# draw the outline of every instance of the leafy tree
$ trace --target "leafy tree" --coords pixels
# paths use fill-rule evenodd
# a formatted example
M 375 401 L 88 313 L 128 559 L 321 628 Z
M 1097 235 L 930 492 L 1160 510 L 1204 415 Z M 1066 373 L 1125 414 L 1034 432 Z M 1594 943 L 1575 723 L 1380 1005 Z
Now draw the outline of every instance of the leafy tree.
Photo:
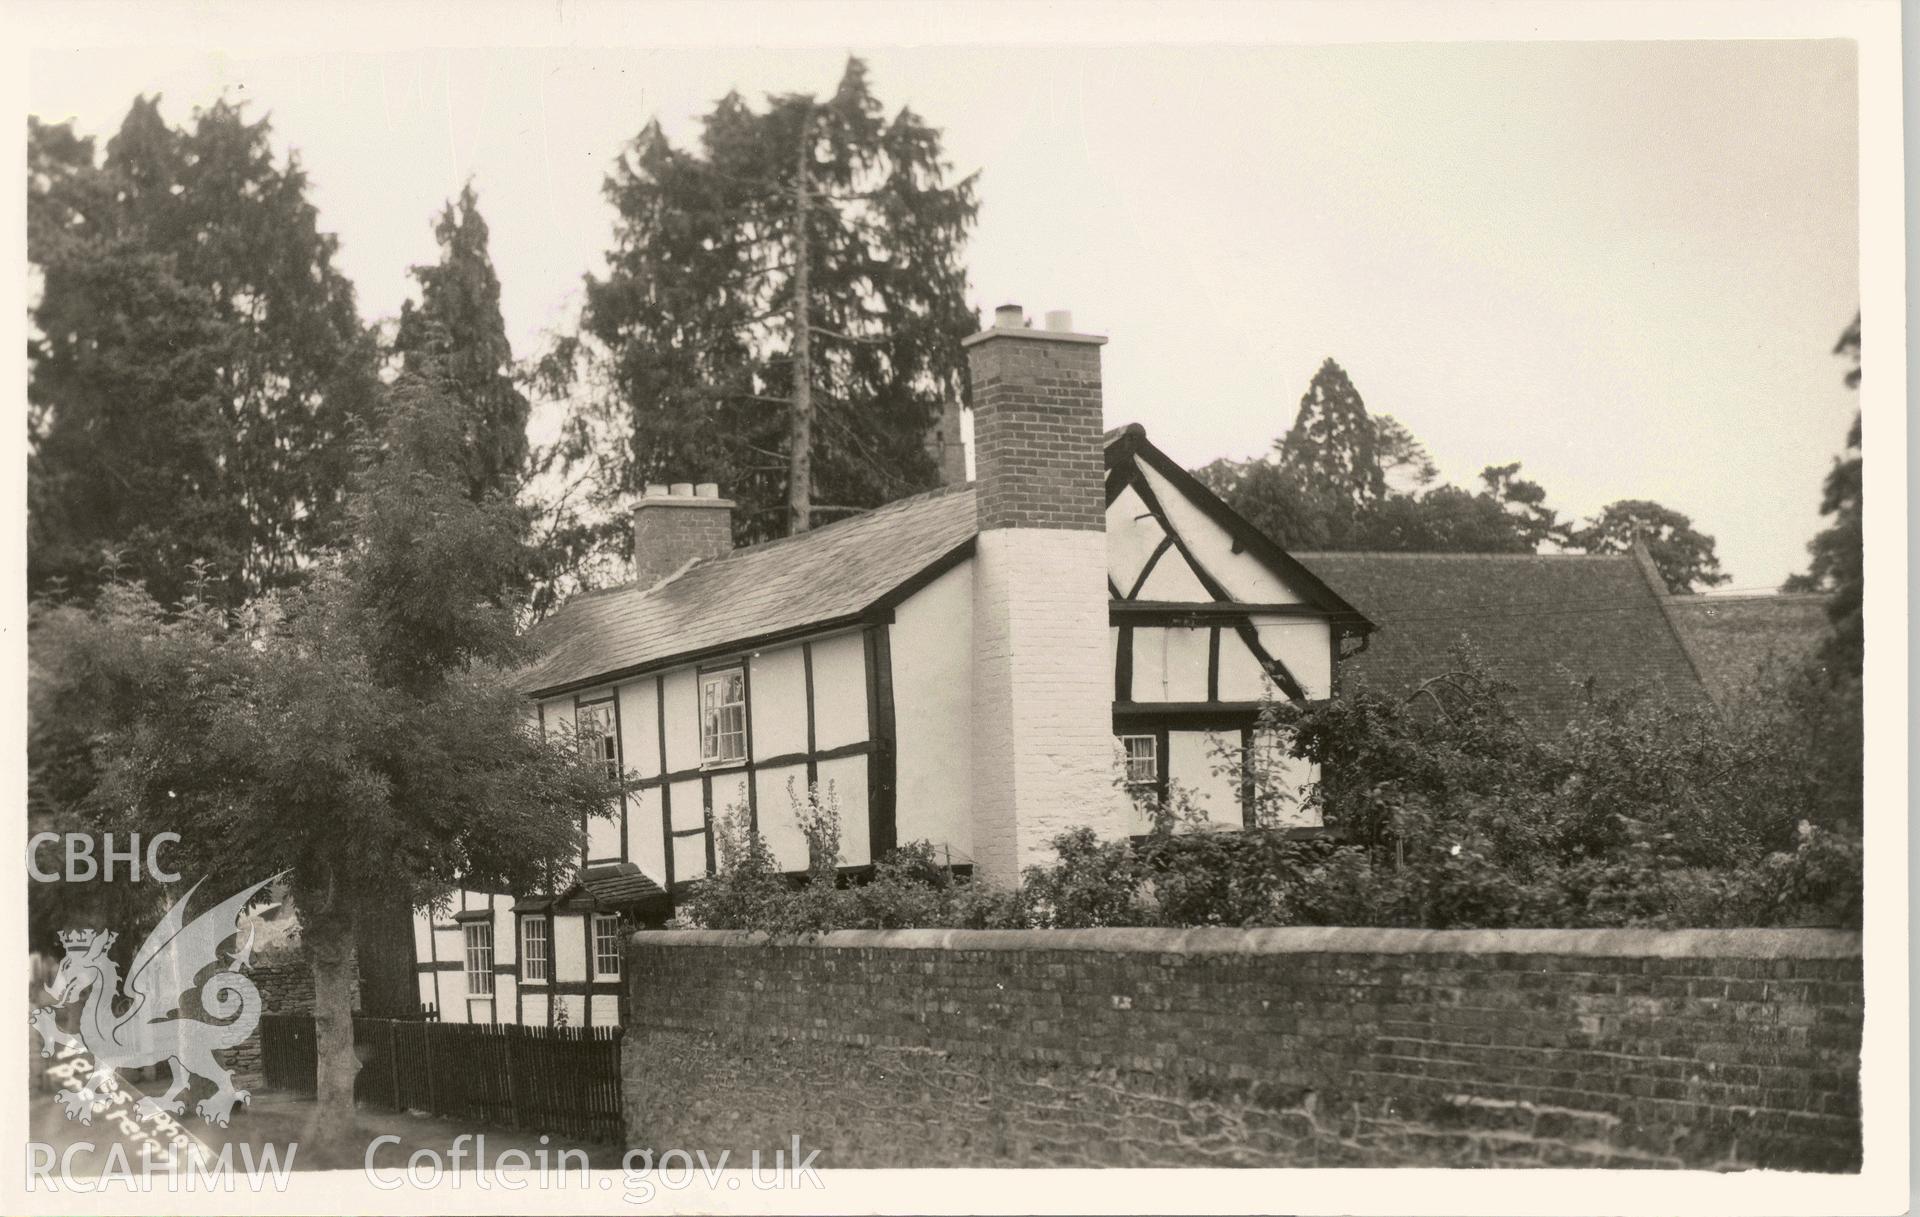
M 1417 437 L 1388 415 L 1371 415 L 1343 369 L 1329 358 L 1317 372 L 1287 435 L 1276 441 L 1271 458 L 1246 461 L 1215 461 L 1197 475 L 1260 529 L 1293 549 L 1482 552 L 1532 552 L 1544 541 L 1561 537 L 1562 530 L 1541 486 L 1520 477 L 1518 463 L 1484 469 L 1481 492 L 1437 483 L 1438 471 Z
M 851 58 L 832 96 L 774 95 L 762 110 L 729 93 L 705 119 L 698 148 L 675 148 L 654 121 L 626 149 L 604 188 L 618 215 L 607 274 L 589 277 L 579 339 L 563 344 L 544 362 L 550 383 L 566 384 L 586 367 L 604 393 L 570 420 L 562 465 L 591 459 L 596 444 L 617 436 L 625 449 L 601 488 L 610 501 L 655 481 L 718 481 L 742 504 L 736 529 L 743 541 L 807 529 L 816 512 L 857 510 L 932 485 L 937 472 L 922 443 L 943 402 L 965 390 L 960 341 L 976 324 L 964 297 L 963 245 L 977 210 L 972 177 L 950 182 L 939 133 L 908 108 L 886 119 L 860 60 Z M 622 522 L 606 520 L 596 541 L 603 545 L 630 545 Z
M 354 1063 L 350 1014 L 354 946 L 361 911 L 397 896 L 408 906 L 438 899 L 454 884 L 527 891 L 580 857 L 582 816 L 606 813 L 614 787 L 572 742 L 543 739 L 501 666 L 523 657 L 510 603 L 519 525 L 497 498 L 475 504 L 468 492 L 463 409 L 446 390 L 409 374 L 390 391 L 379 441 L 366 444 L 353 498 L 354 545 L 301 588 L 269 593 L 237 615 L 196 596 L 169 610 L 136 583 L 109 582 L 92 608 L 43 602 L 34 613 L 35 734 L 85 740 L 93 755 L 67 773 L 88 775 L 83 790 L 64 792 L 96 823 L 119 831 L 178 832 L 181 862 L 229 889 L 287 869 L 315 980 L 321 1128 L 351 1128 Z
M 403 368 L 418 373 L 429 363 L 462 408 L 462 454 L 471 496 L 477 500 L 491 493 L 511 493 L 520 482 L 528 458 L 527 421 L 530 403 L 511 375 L 513 358 L 500 308 L 501 287 L 488 250 L 489 231 L 470 183 L 443 209 L 434 229 L 441 253 L 437 264 L 416 266 L 411 271 L 420 286 L 420 301 L 403 303 L 393 346 Z
M 98 161 L 92 144 L 65 127 L 29 123 L 29 257 L 38 290 L 29 312 L 29 588 L 90 593 L 120 564 L 168 604 L 183 595 L 185 573 L 198 560 L 211 572 L 210 591 L 226 603 L 297 580 L 340 521 L 350 466 L 349 429 L 374 387 L 374 345 L 357 318 L 352 287 L 333 264 L 337 240 L 320 231 L 297 154 L 275 163 L 267 121 L 247 122 L 241 107 L 224 101 L 195 113 L 191 129 L 173 129 L 161 116 L 157 98 L 140 97 Z
M 1825 481 L 1821 511 L 1834 522 L 1817 534 L 1808 547 L 1812 557 L 1809 573 L 1790 577 L 1783 591 L 1821 591 L 1830 593 L 1828 611 L 1832 632 L 1821 654 L 1834 673 L 1859 675 L 1863 663 L 1864 635 L 1862 618 L 1863 568 L 1861 420 L 1858 411 L 1848 433 L 1846 456 L 1836 460 Z M 1847 386 L 1857 389 L 1860 381 L 1860 318 L 1858 314 L 1837 343 L 1834 353 L 1851 358 L 1853 366 L 1846 376 Z
M 1306 551 L 1346 548 L 1344 542 L 1350 533 L 1354 514 L 1350 500 L 1307 483 L 1298 473 L 1273 460 L 1256 458 L 1248 461 L 1218 460 L 1194 472 L 1199 479 L 1255 526 L 1287 548 Z
M 1645 543 L 1671 594 L 1686 594 L 1728 582 L 1730 577 L 1720 571 L 1712 536 L 1697 531 L 1687 515 L 1648 500 L 1620 500 L 1606 506 L 1598 516 L 1568 533 L 1569 544 L 1592 554 L 1622 553 L 1630 550 L 1636 539 Z

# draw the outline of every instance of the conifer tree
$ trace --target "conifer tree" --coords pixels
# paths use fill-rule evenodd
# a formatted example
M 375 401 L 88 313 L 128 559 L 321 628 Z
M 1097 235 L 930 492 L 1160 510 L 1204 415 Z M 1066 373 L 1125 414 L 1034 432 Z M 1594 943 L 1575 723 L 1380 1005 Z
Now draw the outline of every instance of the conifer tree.
M 1329 357 L 1315 374 L 1301 400 L 1294 423 L 1279 446 L 1281 468 L 1315 489 L 1356 507 L 1380 499 L 1388 491 L 1381 463 L 1375 423 L 1345 370 Z
M 836 90 L 824 99 L 806 93 L 773 96 L 758 110 L 734 92 L 705 117 L 697 148 L 675 148 L 656 120 L 641 130 L 609 177 L 605 189 L 618 214 L 607 274 L 588 278 L 581 342 L 566 344 L 547 366 L 571 371 L 582 352 L 599 363 L 606 395 L 569 421 L 570 462 L 588 459 L 593 438 L 624 431 L 628 447 L 609 482 L 612 494 L 627 495 L 649 482 L 715 481 L 741 504 L 735 528 L 742 541 L 806 530 L 821 516 L 860 510 L 932 485 L 937 473 L 923 443 L 944 402 L 965 391 L 960 341 L 976 324 L 965 298 L 964 242 L 977 210 L 972 176 L 952 182 L 938 132 L 907 107 L 888 117 L 870 90 L 864 63 L 851 58 Z M 628 531 L 614 519 L 605 535 L 623 545 Z
M 489 253 L 489 229 L 480 212 L 471 182 L 440 214 L 434 230 L 441 251 L 437 263 L 411 268 L 420 288 L 420 302 L 406 301 L 401 308 L 393 349 L 404 369 L 419 374 L 431 361 L 439 384 L 458 402 L 464 419 L 461 461 L 466 470 L 470 494 L 477 501 L 492 493 L 511 493 L 519 482 L 528 458 L 527 421 L 530 403 L 512 377 L 513 356 L 501 312 L 501 286 Z
M 375 345 L 357 317 L 352 286 L 334 265 L 337 240 L 321 231 L 297 155 L 275 159 L 266 120 L 248 121 L 239 106 L 222 100 L 177 129 L 162 119 L 157 98 L 140 97 L 101 157 L 68 126 L 29 125 L 29 257 L 38 290 L 30 310 L 29 588 L 88 594 L 111 568 L 143 580 L 163 604 L 177 601 L 195 561 L 212 571 L 211 593 L 228 603 L 298 579 L 339 524 L 350 467 L 349 431 L 374 389 Z

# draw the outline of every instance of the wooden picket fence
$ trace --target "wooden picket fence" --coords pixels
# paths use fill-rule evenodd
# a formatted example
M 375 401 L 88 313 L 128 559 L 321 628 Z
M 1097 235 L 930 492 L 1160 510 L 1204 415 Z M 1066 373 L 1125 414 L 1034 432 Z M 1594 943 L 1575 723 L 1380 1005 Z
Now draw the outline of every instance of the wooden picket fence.
M 620 1108 L 619 1027 L 553 1027 L 492 1024 L 452 1024 L 420 1019 L 354 1017 L 354 1040 L 361 1067 L 356 1079 L 356 1102 L 389 1109 L 422 1111 L 478 1124 L 509 1127 L 583 1142 L 622 1143 L 624 1131 Z M 314 1020 L 311 1015 L 263 1014 L 261 1024 L 263 1069 L 268 1086 L 308 1093 L 315 1090 Z

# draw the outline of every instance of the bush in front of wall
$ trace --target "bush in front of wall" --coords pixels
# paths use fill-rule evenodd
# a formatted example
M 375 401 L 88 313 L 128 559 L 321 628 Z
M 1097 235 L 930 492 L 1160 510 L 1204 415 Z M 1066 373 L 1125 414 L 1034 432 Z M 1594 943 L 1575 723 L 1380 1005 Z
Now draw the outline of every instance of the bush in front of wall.
M 1359 690 L 1329 703 L 1267 705 L 1248 773 L 1236 749 L 1221 768 L 1255 794 L 1256 825 L 1272 825 L 1301 795 L 1286 784 L 1285 762 L 1307 760 L 1320 766 L 1321 781 L 1304 796 L 1323 816 L 1330 834 L 1304 841 L 1277 827 L 1222 828 L 1179 786 L 1144 807 L 1151 831 L 1136 841 L 1102 839 L 1086 828 L 1057 835 L 1051 861 L 1028 868 L 1012 891 L 972 879 L 927 841 L 906 843 L 857 877 L 840 871 L 839 810 L 832 789 L 789 787 L 791 812 L 809 851 L 805 875 L 781 875 L 743 808 L 733 808 L 716 829 L 721 873 L 697 885 L 683 910 L 691 924 L 793 935 L 845 928 L 1081 928 L 1107 926 L 1685 927 L 1861 924 L 1862 842 L 1855 801 L 1833 790 L 1803 728 L 1808 716 L 1847 710 L 1789 669 L 1748 702 L 1724 709 L 1636 697 L 1611 698 L 1557 738 L 1537 738 L 1522 728 L 1501 685 L 1464 654 L 1459 669 L 1400 699 Z

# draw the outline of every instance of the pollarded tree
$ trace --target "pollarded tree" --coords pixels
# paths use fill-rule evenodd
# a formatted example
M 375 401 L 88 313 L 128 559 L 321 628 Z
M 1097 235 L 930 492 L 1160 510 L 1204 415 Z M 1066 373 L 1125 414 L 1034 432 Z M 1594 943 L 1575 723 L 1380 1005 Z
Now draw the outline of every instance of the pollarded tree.
M 256 592 L 296 581 L 339 524 L 351 465 L 349 431 L 375 387 L 374 345 L 357 317 L 351 285 L 334 265 L 336 238 L 322 232 L 297 155 L 275 160 L 266 121 L 247 122 L 240 107 L 223 101 L 196 113 L 191 128 L 175 129 L 162 119 L 156 98 L 138 98 L 102 158 L 67 126 L 29 125 L 29 258 L 39 290 L 30 310 L 29 588 L 37 593 L 61 586 L 84 595 L 99 584 L 110 552 L 166 602 L 180 598 L 186 571 L 197 561 L 211 569 L 215 594 L 231 605 Z
M 1592 554 L 1625 553 L 1637 539 L 1644 542 L 1670 593 L 1687 594 L 1728 582 L 1731 577 L 1720 571 L 1713 537 L 1695 529 L 1689 516 L 1648 500 L 1620 500 L 1606 506 L 1600 514 L 1567 534 L 1569 545 Z
M 462 409 L 462 453 L 472 498 L 481 499 L 490 492 L 511 493 L 519 483 L 528 459 L 528 399 L 512 378 L 513 357 L 501 311 L 501 286 L 489 253 L 489 231 L 470 183 L 443 209 L 434 229 L 441 253 L 437 263 L 411 268 L 420 288 L 420 302 L 407 301 L 402 306 L 393 346 L 403 368 L 419 373 L 429 361 Z
M 579 859 L 583 816 L 607 814 L 617 787 L 571 743 L 543 738 L 503 669 L 523 656 L 513 625 L 512 589 L 523 557 L 515 510 L 495 497 L 475 504 L 466 485 L 460 407 L 433 384 L 408 375 L 390 390 L 381 441 L 367 446 L 353 498 L 354 544 L 302 588 L 270 593 L 238 615 L 197 599 L 166 611 L 135 583 L 110 583 L 93 606 L 43 605 L 34 613 L 34 732 L 85 740 L 93 755 L 65 772 L 84 776 L 67 798 L 104 829 L 180 833 L 179 867 L 230 891 L 287 869 L 314 976 L 322 1128 L 351 1128 L 354 1070 L 350 1008 L 357 923 L 365 908 L 426 903 L 455 886 L 530 891 Z
M 647 482 L 716 480 L 743 504 L 736 529 L 743 540 L 806 530 L 817 512 L 862 509 L 932 485 L 937 474 L 923 441 L 943 402 L 965 391 L 960 342 L 976 325 L 965 298 L 964 242 L 977 210 L 972 177 L 950 182 L 939 133 L 908 108 L 886 118 L 859 59 L 851 59 L 832 96 L 776 95 L 760 110 L 731 93 L 706 117 L 697 149 L 675 148 L 655 121 L 629 145 L 605 186 L 618 218 L 606 275 L 589 278 L 581 328 L 587 343 L 566 345 L 549 366 L 571 366 L 582 349 L 603 365 L 607 398 L 570 425 L 574 461 L 590 457 L 588 437 L 624 430 L 631 449 L 611 489 L 629 495 Z

